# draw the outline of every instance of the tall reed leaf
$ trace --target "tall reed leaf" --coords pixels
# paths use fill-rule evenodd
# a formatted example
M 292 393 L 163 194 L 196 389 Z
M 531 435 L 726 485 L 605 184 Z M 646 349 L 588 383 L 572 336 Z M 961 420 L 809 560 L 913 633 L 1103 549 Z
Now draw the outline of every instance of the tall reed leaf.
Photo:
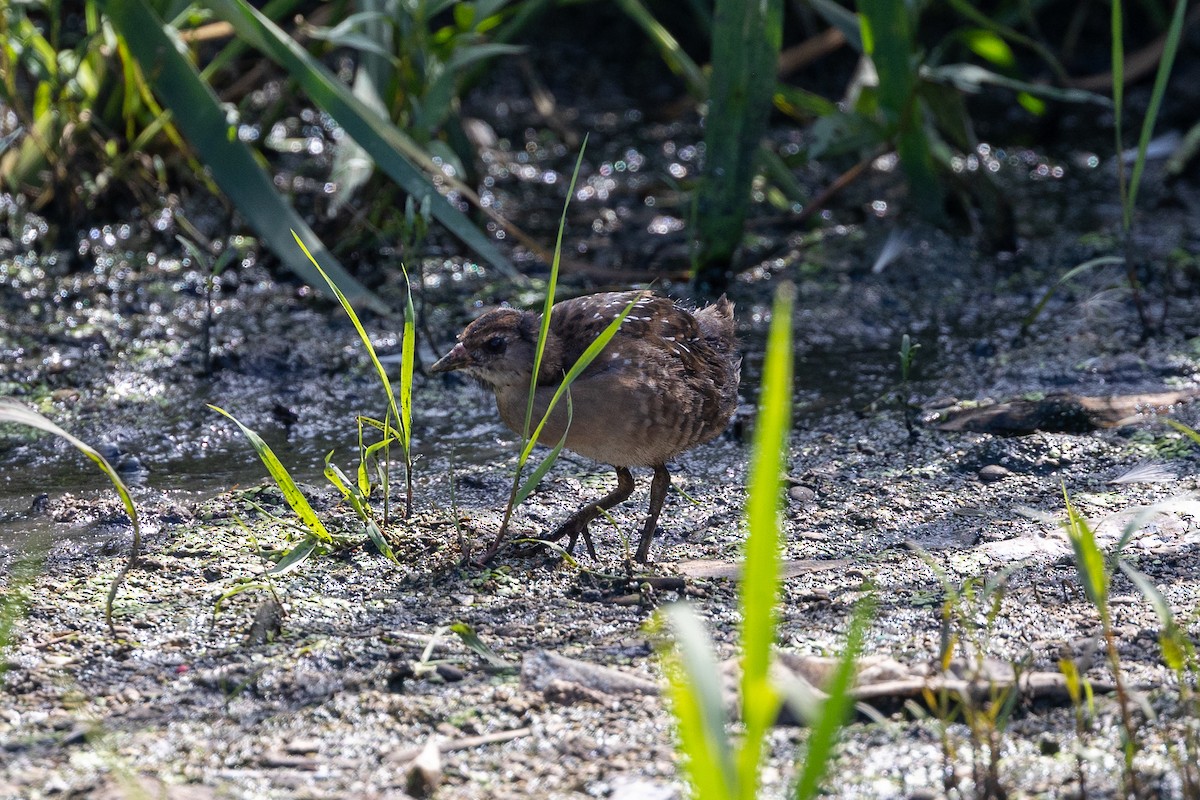
M 416 318 L 409 275 L 402 265 L 405 282 L 406 296 L 401 353 L 400 419 L 402 448 L 405 460 L 406 474 L 406 516 L 411 512 L 413 497 L 412 442 L 411 435 L 413 378 L 415 365 L 415 349 L 416 337 L 415 324 Z
M 1123 221 L 1126 231 L 1130 228 L 1138 190 L 1145 166 L 1147 150 L 1166 90 L 1169 77 L 1182 35 L 1188 3 L 1184 0 L 1177 0 L 1171 22 L 1167 33 L 1150 100 L 1142 125 L 1136 156 L 1128 187 L 1128 192 L 1124 197 Z M 1123 0 L 1112 0 L 1114 20 L 1119 13 L 1118 8 Z M 1119 121 L 1121 105 L 1117 103 L 1117 118 Z M 1114 82 L 1119 78 L 1114 67 Z M 1118 159 L 1121 155 L 1121 150 L 1118 146 Z M 1114 38 L 1118 34 L 1114 26 Z M 1116 56 L 1114 42 L 1114 64 Z M 1114 93 L 1117 91 L 1114 83 Z
M 285 500 L 313 536 L 322 543 L 332 543 L 333 539 L 285 467 L 264 440 L 254 431 L 242 423 L 230 413 L 215 405 L 208 404 L 208 408 L 224 416 L 234 422 L 247 438 L 281 491 Z
M 925 218 L 937 222 L 942 219 L 942 188 L 935 173 L 930 142 L 916 91 L 917 73 L 912 60 L 916 46 L 914 34 L 915 16 L 906 3 L 889 0 L 858 0 L 863 49 L 870 56 L 878 74 L 879 88 L 879 103 L 887 124 L 894 133 L 896 147 L 918 211 Z
M 485 562 L 494 557 L 504 539 L 515 507 L 525 499 L 537 483 L 521 485 L 523 470 L 541 431 L 560 396 L 570 383 L 565 377 L 538 425 L 531 435 L 538 382 L 549 330 L 561 260 L 561 252 L 567 213 L 589 139 L 585 136 L 572 173 L 560 219 L 543 306 L 530 383 L 525 417 L 522 429 L 522 445 L 509 497 L 500 526 L 493 542 L 482 558 Z M 569 422 L 559 442 L 535 470 L 538 480 L 550 469 L 564 445 L 569 427 Z M 612 333 L 606 332 L 610 340 Z
M 559 456 L 565 444 L 570 427 L 573 421 L 573 406 L 569 390 L 567 396 L 567 418 L 563 433 L 558 442 L 553 446 L 548 454 L 534 469 L 513 497 L 513 506 L 520 505 L 532 492 L 547 473 Z M 524 464 L 532 449 L 535 440 L 531 439 L 522 453 L 518 463 Z
M 379 298 L 354 279 L 338 262 L 296 212 L 276 191 L 272 181 L 256 160 L 253 153 L 235 134 L 228 122 L 225 109 L 211 89 L 202 81 L 196 68 L 183 54 L 186 50 L 146 0 L 97 0 L 144 73 L 152 78 L 154 90 L 174 115 L 175 123 L 211 170 L 213 178 L 272 251 L 300 278 L 314 285 L 316 276 L 302 259 L 297 258 L 284 232 L 289 228 L 299 233 L 320 256 L 338 282 L 357 301 L 382 313 L 387 309 Z
M 719 287 L 727 283 L 731 259 L 743 236 L 744 221 L 749 208 L 757 154 L 765 132 L 775 86 L 775 78 L 782 38 L 783 0 L 716 0 L 714 16 L 711 78 L 709 82 L 709 109 L 705 125 L 705 164 L 703 180 L 696 195 L 695 212 L 696 235 L 699 243 L 693 262 L 694 277 L 701 286 Z
M 114 600 L 122 582 L 139 557 L 141 540 L 140 524 L 136 508 L 126 486 L 116 471 L 98 451 L 39 413 L 11 398 L 0 398 L 0 423 L 15 423 L 53 434 L 65 440 L 94 462 L 109 479 L 120 498 L 131 523 L 133 536 L 129 558 L 126 563 L 114 578 L 106 598 L 105 617 L 111 633 L 115 634 L 112 612 Z
M 579 376 L 601 353 L 618 331 L 621 325 L 641 296 L 628 303 L 622 310 L 590 344 L 566 373 L 550 400 L 544 413 L 537 426 L 522 450 L 522 461 L 527 458 L 554 410 L 564 395 L 569 393 L 570 386 Z
M 376 165 L 409 194 L 430 201 L 431 215 L 482 258 L 510 277 L 519 277 L 515 269 L 488 237 L 434 188 L 432 179 L 413 164 L 421 164 L 430 170 L 437 169 L 428 155 L 406 134 L 362 101 L 329 70 L 271 21 L 244 0 L 211 0 L 207 5 L 230 24 L 241 38 L 282 66 L 301 86 L 312 101 L 336 120 L 351 137 L 370 154 Z
M 779 568 L 781 483 L 790 429 L 793 357 L 791 342 L 792 311 L 795 294 L 794 285 L 785 282 L 776 293 L 767 343 L 746 506 L 746 519 L 749 532 L 745 549 L 745 565 L 740 586 L 740 606 L 743 619 L 741 637 L 743 655 L 741 692 L 746 735 L 738 759 L 740 797 L 754 798 L 762 741 L 778 713 L 782 697 L 768 676 L 777 625 L 777 607 L 780 585 Z

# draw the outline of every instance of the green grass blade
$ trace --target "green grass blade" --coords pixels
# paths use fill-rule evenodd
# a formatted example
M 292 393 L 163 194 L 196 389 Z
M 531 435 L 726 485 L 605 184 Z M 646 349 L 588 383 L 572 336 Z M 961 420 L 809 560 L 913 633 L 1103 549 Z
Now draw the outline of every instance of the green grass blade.
M 746 734 L 738 758 L 739 784 L 742 798 L 752 798 L 756 788 L 762 741 L 777 716 L 782 697 L 768 676 L 777 624 L 777 606 L 780 587 L 780 526 L 781 484 L 790 431 L 793 358 L 791 339 L 792 315 L 795 293 L 792 283 L 783 283 L 776 294 L 767 344 L 746 507 L 748 534 L 745 549 L 745 565 L 739 589 L 739 603 L 742 615 L 742 703 Z
M 640 295 L 626 305 L 626 306 L 592 342 L 566 374 L 551 399 L 539 423 L 523 449 L 520 464 L 524 463 L 549 419 L 551 414 L 564 395 L 568 392 L 571 385 L 578 377 L 600 354 L 616 334 L 624 320 L 641 297 Z
M 1184 424 L 1172 419 L 1166 419 L 1166 423 L 1194 441 L 1198 445 L 1200 445 L 1200 432 Z
M 1115 152 L 1117 159 L 1118 189 L 1124 205 L 1128 198 L 1124 161 L 1122 154 L 1124 149 L 1123 133 L 1124 60 L 1123 37 L 1123 0 L 1111 0 L 1110 19 L 1111 43 L 1111 62 L 1113 103 L 1115 111 L 1114 120 Z M 1123 228 L 1128 231 L 1130 220 L 1129 216 L 1123 212 Z
M 367 333 L 349 300 L 336 283 L 324 270 L 299 236 L 293 231 L 294 239 L 317 272 L 337 298 L 359 335 L 374 366 L 385 393 L 389 411 L 396 420 L 402 419 L 397 406 L 396 398 L 386 371 L 378 357 Z M 405 441 L 406 433 L 401 431 L 401 441 Z
M 140 554 L 141 540 L 140 523 L 136 507 L 126 486 L 116 471 L 98 451 L 39 413 L 10 398 L 0 398 L 0 423 L 15 423 L 53 434 L 66 441 L 94 462 L 110 481 L 120 498 L 130 520 L 133 534 L 130 554 L 126 563 L 114 578 L 106 598 L 105 617 L 111 632 L 115 634 L 112 612 L 113 604 L 119 588 L 128 572 L 136 562 Z
M 513 500 L 513 506 L 521 504 L 537 486 L 558 458 L 565 444 L 573 418 L 573 405 L 568 391 L 567 396 L 567 424 L 561 437 L 548 454 L 535 468 L 518 490 Z
M 411 451 L 412 388 L 415 363 L 415 344 L 416 340 L 415 323 L 416 316 L 412 296 L 411 285 L 408 273 L 402 267 L 406 290 L 406 299 L 404 315 L 401 368 L 400 407 L 401 415 L 399 419 L 403 438 L 401 443 L 407 460 Z
M 956 63 L 922 69 L 922 77 L 928 81 L 950 84 L 960 91 L 972 94 L 980 93 L 987 85 L 997 86 L 1060 102 L 1090 104 L 1105 108 L 1112 108 L 1112 100 L 1106 96 L 1085 90 L 1059 87 L 1017 79 L 971 63 Z
M 410 195 L 430 200 L 431 215 L 482 258 L 510 277 L 517 277 L 518 273 L 488 237 L 434 188 L 431 178 L 422 172 L 414 163 L 424 164 L 430 169 L 436 169 L 431 160 L 410 137 L 359 99 L 323 65 L 283 31 L 244 0 L 212 0 L 207 5 L 233 26 L 239 36 L 287 70 L 316 105 L 331 115 L 356 142 L 368 152 L 377 165 Z
M 1188 3 L 1183 0 L 1177 0 L 1171 22 L 1167 32 L 1149 104 L 1143 122 L 1138 144 L 1137 153 L 1129 183 L 1128 192 L 1124 199 L 1124 226 L 1127 231 L 1130 227 L 1139 187 L 1146 163 L 1146 154 L 1161 107 L 1183 30 Z M 1114 6 L 1119 4 L 1121 0 L 1113 0 Z M 1116 154 L 1121 158 L 1121 151 Z
M 1054 73 L 1058 83 L 1064 84 L 1069 80 L 1069 75 L 1054 53 L 1035 39 L 1029 37 L 989 16 L 966 0 L 949 0 L 949 5 L 960 14 L 983 29 L 989 31 L 1006 40 L 1019 44 L 1037 54 Z
M 861 27 L 859 19 L 853 12 L 833 0 L 808 0 L 808 4 L 831 26 L 839 30 L 845 38 L 848 45 L 856 52 L 863 53 L 864 48 L 861 36 Z
M 660 23 L 640 0 L 615 0 L 625 14 L 637 24 L 658 50 L 664 61 L 672 71 L 683 80 L 692 96 L 700 102 L 708 97 L 708 81 L 699 65 L 690 57 L 671 33 Z
M 863 647 L 867 629 L 875 614 L 876 602 L 873 594 L 857 604 L 850 625 L 845 648 L 824 690 L 827 695 L 816 720 L 811 722 L 811 732 L 808 738 L 807 750 L 795 791 L 796 800 L 809 800 L 817 796 L 829 766 L 841 729 L 849 717 L 855 702 L 851 693 L 856 673 L 856 664 Z
M 892 0 L 858 0 L 864 48 L 875 65 L 879 81 L 879 103 L 889 128 L 893 131 L 897 150 L 908 181 L 915 209 L 927 220 L 940 222 L 944 215 L 942 206 L 943 192 L 934 169 L 931 144 L 924 126 L 924 116 L 916 94 L 917 75 L 912 59 L 916 48 L 913 29 L 915 17 L 906 4 Z
M 243 424 L 231 414 L 223 409 L 208 403 L 209 408 L 234 422 L 244 434 L 281 490 L 285 500 L 305 526 L 322 543 L 332 543 L 333 539 L 315 513 L 311 506 L 286 469 L 266 443 L 257 433 Z
M 316 536 L 311 535 L 306 537 L 290 550 L 286 552 L 274 566 L 264 574 L 278 576 L 286 574 L 298 568 L 314 551 L 319 543 Z
M 1071 501 L 1064 485 L 1063 494 L 1068 516 L 1064 526 L 1073 549 L 1075 562 L 1081 583 L 1086 595 L 1103 619 L 1107 619 L 1108 609 L 1107 601 L 1110 575 L 1107 563 L 1103 553 L 1096 542 L 1094 532 L 1086 519 L 1080 514 Z
M 390 435 L 379 441 L 371 444 L 361 449 L 361 456 L 358 474 L 358 484 L 361 494 L 365 496 L 369 493 L 369 480 L 367 473 L 366 465 L 369 459 L 374 456 L 381 450 L 387 447 L 396 440 L 396 437 Z
M 194 65 L 182 55 L 179 42 L 173 37 L 145 0 L 97 0 L 147 76 L 151 77 L 154 90 L 174 115 L 174 121 L 211 171 L 214 180 L 273 252 L 299 277 L 316 285 L 315 276 L 303 259 L 297 258 L 284 231 L 295 229 L 329 267 L 341 286 L 359 302 L 381 312 L 387 311 L 383 302 L 346 272 L 299 215 L 276 191 L 271 179 L 259 165 L 250 149 L 232 132 L 226 117 L 226 111 L 210 88 L 202 81 Z
M 1166 599 L 1150 579 L 1123 559 L 1120 563 L 1121 569 L 1151 605 L 1160 623 L 1159 640 L 1164 662 L 1171 669 L 1178 672 L 1185 668 L 1192 646 L 1186 635 L 1180 630 L 1173 613 Z
M 694 796 L 699 800 L 735 800 L 738 796 L 738 779 L 734 756 L 727 732 L 720 670 L 711 641 L 696 613 L 685 603 L 673 603 L 659 612 L 672 634 L 678 652 L 663 647 L 660 652 L 669 682 L 671 706 L 677 723 L 681 750 L 687 758 L 685 767 Z
M 326 457 L 325 462 L 324 475 L 352 506 L 362 522 L 369 538 L 384 557 L 395 564 L 399 562 L 367 506 L 363 495 L 338 466 L 332 462 L 333 450 Z
M 514 664 L 500 656 L 486 643 L 482 639 L 472 627 L 465 622 L 460 621 L 450 624 L 449 629 L 458 636 L 464 645 L 484 659 L 492 668 L 510 671 L 515 669 Z
M 522 431 L 524 438 L 528 440 L 534 404 L 551 317 L 552 308 L 554 304 L 561 257 L 561 251 L 568 209 L 572 198 L 588 140 L 585 135 L 574 167 L 560 218 L 543 307 L 538 339 L 536 344 L 534 366 L 531 378 L 525 420 Z

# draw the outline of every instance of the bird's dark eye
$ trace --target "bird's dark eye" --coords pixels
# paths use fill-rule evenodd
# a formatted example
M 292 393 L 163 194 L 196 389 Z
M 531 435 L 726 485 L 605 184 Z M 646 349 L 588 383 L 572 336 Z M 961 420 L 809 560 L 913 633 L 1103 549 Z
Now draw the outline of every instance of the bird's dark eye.
M 507 348 L 507 340 L 501 336 L 493 336 L 484 342 L 483 348 L 486 352 L 497 355 L 503 353 Z

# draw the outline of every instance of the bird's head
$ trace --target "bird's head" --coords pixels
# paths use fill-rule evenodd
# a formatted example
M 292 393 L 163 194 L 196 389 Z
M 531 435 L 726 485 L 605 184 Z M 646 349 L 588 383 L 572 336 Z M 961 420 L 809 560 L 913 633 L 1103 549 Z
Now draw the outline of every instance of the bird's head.
M 538 334 L 537 315 L 512 309 L 500 308 L 486 313 L 468 325 L 458 337 L 458 342 L 449 353 L 432 365 L 431 372 L 438 373 L 458 370 L 493 387 L 523 383 L 528 384 L 533 368 Z

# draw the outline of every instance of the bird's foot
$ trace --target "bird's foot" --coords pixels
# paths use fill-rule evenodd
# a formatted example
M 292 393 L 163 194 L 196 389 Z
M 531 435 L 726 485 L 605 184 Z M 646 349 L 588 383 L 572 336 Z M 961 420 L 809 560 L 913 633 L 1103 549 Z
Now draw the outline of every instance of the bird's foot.
M 581 536 L 589 556 L 594 560 L 598 558 L 589 529 L 590 522 L 595 518 L 596 514 L 586 515 L 582 513 L 576 513 L 547 536 L 531 541 L 528 547 L 518 552 L 524 555 L 544 545 L 555 545 L 564 538 L 568 539 L 566 545 L 561 548 L 567 555 L 573 555 L 575 546 Z

